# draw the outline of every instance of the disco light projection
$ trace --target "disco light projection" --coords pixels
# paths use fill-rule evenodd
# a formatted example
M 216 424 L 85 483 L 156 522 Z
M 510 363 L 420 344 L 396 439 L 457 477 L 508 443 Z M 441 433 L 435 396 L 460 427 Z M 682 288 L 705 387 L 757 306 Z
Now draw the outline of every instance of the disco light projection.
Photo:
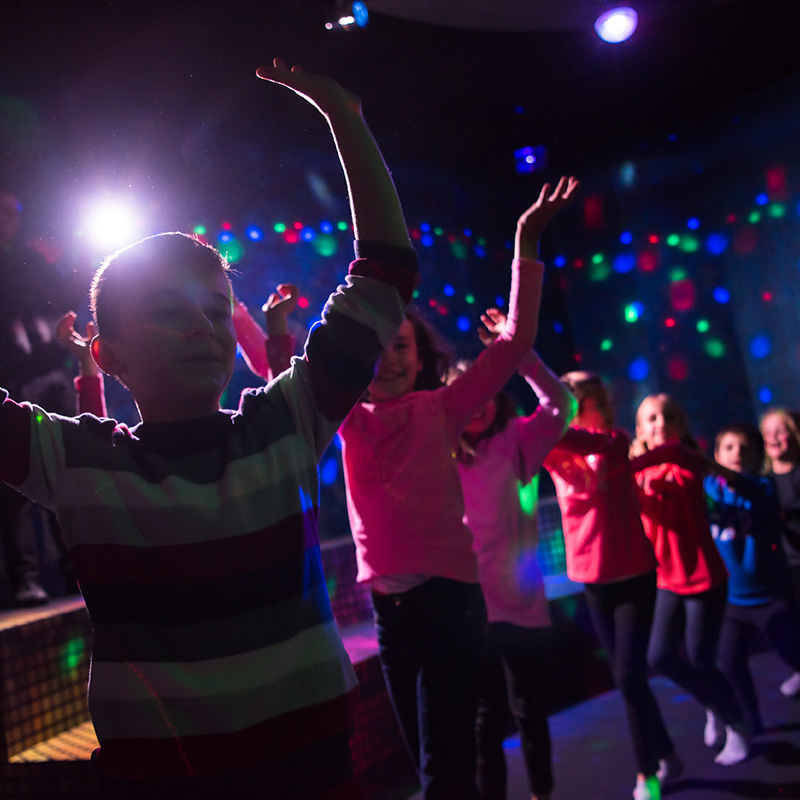
M 773 393 L 768 387 L 764 386 L 759 388 L 758 394 L 759 400 L 762 404 L 766 405 L 771 403 L 773 399 Z
M 85 230 L 94 245 L 109 250 L 130 244 L 144 236 L 141 223 L 131 208 L 123 203 L 114 201 L 107 201 L 89 210 L 86 215 Z
M 366 3 L 358 1 L 351 4 L 350 13 L 341 15 L 334 20 L 325 23 L 326 30 L 349 30 L 355 28 L 365 28 L 369 21 L 369 15 Z
M 611 9 L 600 15 L 596 20 L 594 26 L 597 35 L 605 42 L 614 44 L 623 42 L 629 39 L 636 30 L 638 22 L 638 14 L 633 8 L 624 6 Z
M 749 350 L 752 357 L 757 360 L 761 360 L 767 357 L 770 353 L 772 348 L 770 338 L 763 333 L 752 338 L 749 344 Z
M 546 147 L 542 146 L 527 146 L 514 151 L 514 155 L 516 171 L 521 174 L 530 174 L 547 167 Z
M 632 381 L 639 382 L 647 378 L 650 372 L 649 362 L 643 357 L 638 357 L 631 362 L 628 367 L 628 376 Z
M 636 301 L 627 305 L 624 310 L 624 317 L 626 322 L 633 323 L 637 321 L 642 315 L 644 311 L 644 305 L 640 302 Z

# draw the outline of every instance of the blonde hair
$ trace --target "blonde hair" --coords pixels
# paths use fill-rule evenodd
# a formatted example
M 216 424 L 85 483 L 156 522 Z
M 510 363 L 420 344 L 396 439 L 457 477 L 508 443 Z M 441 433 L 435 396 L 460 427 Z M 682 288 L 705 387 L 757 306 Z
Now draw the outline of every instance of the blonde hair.
M 638 431 L 640 423 L 640 414 L 643 404 L 649 400 L 655 400 L 661 402 L 664 413 L 671 411 L 674 416 L 674 420 L 680 441 L 696 450 L 700 451 L 701 449 L 698 444 L 689 432 L 688 422 L 687 417 L 683 409 L 674 397 L 667 393 L 658 393 L 649 395 L 642 400 L 637 409 L 635 417 L 637 439 L 639 439 Z
M 800 458 L 800 419 L 798 414 L 784 407 L 770 407 L 761 416 L 759 420 L 759 429 L 763 436 L 763 425 L 766 418 L 770 416 L 779 416 L 785 423 L 796 446 L 796 452 Z M 764 459 L 764 470 L 767 474 L 773 472 L 773 467 L 772 460 L 765 452 Z

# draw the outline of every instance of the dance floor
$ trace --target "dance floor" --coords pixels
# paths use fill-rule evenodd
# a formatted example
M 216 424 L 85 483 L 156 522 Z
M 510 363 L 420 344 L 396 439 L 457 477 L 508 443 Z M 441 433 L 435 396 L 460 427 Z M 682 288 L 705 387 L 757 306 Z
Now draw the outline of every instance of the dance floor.
M 695 700 L 664 678 L 654 678 L 652 683 L 677 750 L 685 764 L 685 773 L 663 788 L 663 796 L 672 800 L 740 800 L 744 798 L 800 798 L 800 699 L 786 699 L 779 693 L 778 686 L 791 672 L 772 652 L 755 654 L 751 662 L 767 731 L 752 742 L 752 755 L 743 763 L 728 768 L 714 764 L 714 752 L 703 745 L 704 711 Z M 554 753 L 555 788 L 552 800 L 628 800 L 632 794 L 636 771 L 628 738 L 622 699 L 615 690 L 551 716 L 550 722 Z M 509 768 L 508 800 L 531 800 L 517 738 L 506 741 L 506 755 Z M 421 800 L 421 793 L 409 795 L 409 800 Z

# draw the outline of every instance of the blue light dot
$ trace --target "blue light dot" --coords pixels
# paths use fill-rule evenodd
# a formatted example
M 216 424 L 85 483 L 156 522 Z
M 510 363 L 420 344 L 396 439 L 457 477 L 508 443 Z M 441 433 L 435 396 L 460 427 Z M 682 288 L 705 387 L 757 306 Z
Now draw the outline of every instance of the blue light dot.
M 431 227 L 429 223 L 421 223 L 420 228 L 421 231 L 426 232 L 430 231 Z
M 563 333 L 564 328 L 562 323 L 558 321 L 557 321 L 553 323 L 553 328 L 555 332 L 560 334 Z
M 300 235 L 304 241 L 312 241 L 316 235 L 314 231 L 310 228 L 303 228 Z
M 259 241 L 263 239 L 263 233 L 261 229 L 255 226 L 251 226 L 247 229 L 246 234 L 250 240 L 255 241 Z
M 768 404 L 772 402 L 773 398 L 773 392 L 767 387 L 765 386 L 760 388 L 758 394 L 760 402 L 764 404 Z
M 469 331 L 471 327 L 471 323 L 468 317 L 464 316 L 460 316 L 457 320 L 457 326 L 460 331 L 464 332 Z
M 472 230 L 468 228 L 463 230 L 463 235 L 466 237 L 471 237 L 472 235 Z
M 631 253 L 621 253 L 614 258 L 613 265 L 614 270 L 618 273 L 626 273 L 631 271 L 634 269 L 636 262 L 635 254 Z
M 520 114 L 524 114 L 525 110 L 523 106 L 518 105 L 514 107 L 514 109 L 515 113 Z
M 648 376 L 650 369 L 648 361 L 644 357 L 639 357 L 630 363 L 628 369 L 628 373 L 631 380 L 636 381 L 644 380 Z
M 726 288 L 722 287 L 716 287 L 713 291 L 713 296 L 715 301 L 721 304 L 727 304 L 730 300 L 730 293 Z
M 220 242 L 226 243 L 231 241 L 233 239 L 233 235 L 227 231 L 220 234 L 218 238 Z
M 476 256 L 480 258 L 485 258 L 486 256 L 486 251 L 484 247 L 480 246 L 476 246 L 474 250 Z
M 752 338 L 749 346 L 750 352 L 753 358 L 759 360 L 768 356 L 771 351 L 771 343 L 769 337 L 763 334 Z
M 320 468 L 320 480 L 325 485 L 332 485 L 336 480 L 339 473 L 339 468 L 337 458 L 330 457 L 323 462 Z
M 450 284 L 445 284 L 443 288 L 443 292 L 445 296 L 450 297 L 454 296 L 455 292 L 455 288 Z
M 718 255 L 722 253 L 727 249 L 729 242 L 728 238 L 724 234 L 718 233 L 712 233 L 707 237 L 705 245 L 707 251 L 713 255 Z
M 333 230 L 333 224 L 328 221 L 324 221 L 320 223 L 320 230 L 325 233 L 331 233 Z
M 632 243 L 633 239 L 633 236 L 631 232 L 626 231 L 621 233 L 619 238 L 621 243 L 626 245 Z
M 755 199 L 756 204 L 761 206 L 766 205 L 769 201 L 769 197 L 764 193 L 760 193 L 762 194 L 757 195 Z
M 559 268 L 561 268 L 565 266 L 567 262 L 566 256 L 560 255 L 554 259 L 554 265 Z
M 431 247 L 434 243 L 434 237 L 430 234 L 424 234 L 420 240 L 422 245 L 426 247 Z
M 699 219 L 693 217 L 687 220 L 687 227 L 691 230 L 696 230 L 700 227 L 700 223 Z
M 495 299 L 495 303 L 496 307 L 501 308 L 505 305 L 505 299 L 502 297 L 498 295 Z

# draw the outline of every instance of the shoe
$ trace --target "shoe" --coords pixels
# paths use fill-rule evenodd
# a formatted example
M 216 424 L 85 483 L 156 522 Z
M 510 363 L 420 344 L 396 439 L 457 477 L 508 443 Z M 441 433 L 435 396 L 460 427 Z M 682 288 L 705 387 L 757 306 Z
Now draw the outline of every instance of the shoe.
M 725 726 L 726 736 L 725 745 L 721 752 L 714 759 L 715 763 L 725 766 L 730 766 L 746 760 L 749 754 L 749 737 L 741 730 L 737 730 L 731 726 Z
M 678 754 L 674 751 L 666 757 L 659 759 L 659 765 L 656 776 L 662 786 L 668 782 L 676 779 L 683 773 L 685 768 L 682 760 Z
M 706 746 L 710 748 L 716 748 L 722 746 L 725 739 L 725 727 L 723 723 L 710 709 L 706 709 L 706 723 L 704 728 L 703 739 Z
M 779 689 L 783 696 L 793 698 L 800 697 L 800 672 L 797 672 L 781 683 Z
M 655 775 L 647 778 L 638 777 L 632 794 L 633 800 L 661 800 L 661 791 L 659 781 Z
M 18 607 L 33 607 L 45 604 L 49 602 L 50 598 L 46 591 L 36 579 L 27 577 L 21 583 L 14 595 L 14 604 Z

